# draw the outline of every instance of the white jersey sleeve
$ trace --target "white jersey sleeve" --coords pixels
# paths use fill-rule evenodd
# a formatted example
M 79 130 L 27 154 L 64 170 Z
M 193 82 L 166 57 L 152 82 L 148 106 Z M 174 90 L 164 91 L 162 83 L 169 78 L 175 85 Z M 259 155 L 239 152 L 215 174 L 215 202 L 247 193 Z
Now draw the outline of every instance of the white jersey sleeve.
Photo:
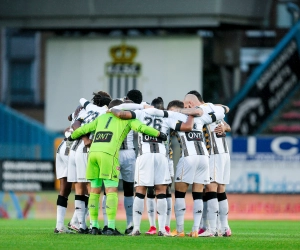
M 147 114 L 154 116 L 163 117 L 165 117 L 166 111 L 161 110 L 154 108 L 148 108 L 144 110 Z
M 93 104 L 84 98 L 81 98 L 79 102 L 80 102 L 81 106 L 88 112 L 90 111 L 94 111 L 94 112 L 96 111 L 103 114 L 104 113 L 108 110 L 107 106 L 106 105 L 102 107 L 100 107 L 96 105 Z
M 115 109 L 126 110 L 137 110 L 145 108 L 143 107 L 145 106 L 141 104 L 131 103 L 124 103 L 117 106 L 112 107 Z
M 151 115 L 156 116 L 167 118 L 167 117 L 170 118 L 176 119 L 181 121 L 186 122 L 187 118 L 187 115 L 179 113 L 180 112 L 169 111 L 161 110 L 154 108 L 149 108 L 144 110 L 147 114 Z
M 171 118 L 184 122 L 188 121 L 187 120 L 187 115 L 177 112 L 172 111 L 168 111 L 169 117 L 170 118 Z
M 214 105 L 211 103 L 206 103 L 204 104 L 203 104 L 199 107 L 203 109 L 203 114 L 201 117 L 204 123 L 205 124 L 209 124 L 216 121 L 224 118 L 225 116 L 225 110 L 224 108 L 220 106 Z

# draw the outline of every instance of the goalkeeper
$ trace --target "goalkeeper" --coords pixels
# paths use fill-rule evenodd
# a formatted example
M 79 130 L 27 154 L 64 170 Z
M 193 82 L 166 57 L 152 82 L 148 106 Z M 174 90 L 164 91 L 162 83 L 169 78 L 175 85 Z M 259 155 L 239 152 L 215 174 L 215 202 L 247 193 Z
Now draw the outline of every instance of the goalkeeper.
M 117 118 L 111 113 L 107 113 L 97 118 L 92 122 L 85 125 L 75 130 L 68 139 L 70 140 L 74 140 L 85 134 L 95 131 L 93 142 L 90 148 L 86 173 L 86 178 L 91 181 L 91 189 L 88 206 L 92 224 L 92 229 L 91 233 L 95 235 L 100 234 L 98 220 L 99 201 L 102 184 L 102 181 L 104 183 L 106 194 L 107 195 L 106 208 L 108 220 L 108 230 L 104 233 L 107 235 L 122 235 L 115 227 L 115 220 L 117 211 L 118 201 L 117 190 L 118 186 L 120 166 L 119 165 L 119 149 L 124 139 L 131 129 L 154 137 L 158 137 L 163 140 L 167 139 L 166 135 L 151 127 L 147 126 L 136 119 L 124 120 Z M 109 103 L 109 109 L 123 102 L 119 100 L 114 100 Z M 135 118 L 135 113 L 132 111 L 132 118 Z

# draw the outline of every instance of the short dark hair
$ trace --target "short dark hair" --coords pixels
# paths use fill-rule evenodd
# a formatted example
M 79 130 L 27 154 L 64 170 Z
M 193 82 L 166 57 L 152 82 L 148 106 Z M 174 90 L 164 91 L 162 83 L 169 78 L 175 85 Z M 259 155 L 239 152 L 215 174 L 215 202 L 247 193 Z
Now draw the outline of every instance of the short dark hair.
M 174 100 L 170 102 L 169 103 L 167 107 L 167 111 L 168 110 L 172 107 L 184 108 L 184 103 L 182 101 L 178 100 Z
M 119 99 L 115 99 L 111 101 L 108 106 L 109 109 L 115 106 L 119 105 L 123 103 L 124 102 Z
M 190 94 L 195 95 L 200 102 L 204 102 L 202 97 L 200 93 L 198 91 L 194 90 L 190 91 L 186 94 Z
M 107 107 L 111 101 L 111 98 L 103 96 L 97 95 L 96 95 L 91 99 L 93 100 L 93 104 L 98 106 L 101 107 L 106 105 Z
M 124 100 L 124 103 L 135 103 L 131 100 L 127 99 L 128 100 Z
M 158 109 L 163 110 L 164 110 L 164 102 L 162 98 L 160 97 L 156 97 L 158 98 L 153 99 L 151 103 L 151 105 Z
M 143 98 L 142 93 L 138 90 L 134 89 L 129 91 L 128 92 L 126 96 L 126 98 L 130 99 L 131 100 L 135 103 L 140 104 L 142 102 Z
M 103 97 L 107 97 L 111 99 L 111 97 L 107 92 L 103 91 L 99 91 L 97 92 L 93 92 L 93 95 L 99 95 Z

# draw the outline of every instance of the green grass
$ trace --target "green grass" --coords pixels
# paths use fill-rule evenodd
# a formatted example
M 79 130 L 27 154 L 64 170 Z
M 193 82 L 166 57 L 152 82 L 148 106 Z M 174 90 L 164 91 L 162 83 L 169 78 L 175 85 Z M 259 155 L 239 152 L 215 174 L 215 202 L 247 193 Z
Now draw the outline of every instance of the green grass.
M 177 238 L 150 236 L 128 237 L 115 237 L 69 234 L 54 234 L 53 231 L 55 224 L 55 220 L 6 220 L 0 219 L 0 249 L 72 249 L 93 250 L 91 249 L 103 250 L 109 249 L 120 250 L 158 250 L 163 249 L 167 250 L 190 249 L 203 249 L 207 250 L 212 249 L 260 249 L 300 249 L 300 222 L 288 221 L 230 221 L 230 225 L 233 233 L 232 237 L 196 238 Z M 143 221 L 141 229 L 143 233 L 147 230 L 149 225 L 147 221 Z M 125 225 L 125 221 L 117 221 L 117 227 L 123 231 Z M 185 224 L 186 233 L 190 230 L 192 225 L 192 221 L 187 221 Z M 176 226 L 174 220 L 171 227 Z

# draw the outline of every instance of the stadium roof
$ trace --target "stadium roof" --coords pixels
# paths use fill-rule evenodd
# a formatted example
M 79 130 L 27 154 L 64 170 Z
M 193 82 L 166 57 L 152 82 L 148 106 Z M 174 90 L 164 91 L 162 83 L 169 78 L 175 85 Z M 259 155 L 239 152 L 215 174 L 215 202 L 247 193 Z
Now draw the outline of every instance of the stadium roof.
M 223 26 L 254 27 L 259 27 L 263 25 L 266 18 L 268 18 L 271 4 L 271 0 L 188 0 L 181 1 L 175 0 L 78 0 L 49 0 L 45 1 L 37 0 L 0 0 L 0 27 L 9 27 L 29 29 L 46 29 L 50 30 L 63 29 L 89 29 L 144 28 L 213 28 Z

